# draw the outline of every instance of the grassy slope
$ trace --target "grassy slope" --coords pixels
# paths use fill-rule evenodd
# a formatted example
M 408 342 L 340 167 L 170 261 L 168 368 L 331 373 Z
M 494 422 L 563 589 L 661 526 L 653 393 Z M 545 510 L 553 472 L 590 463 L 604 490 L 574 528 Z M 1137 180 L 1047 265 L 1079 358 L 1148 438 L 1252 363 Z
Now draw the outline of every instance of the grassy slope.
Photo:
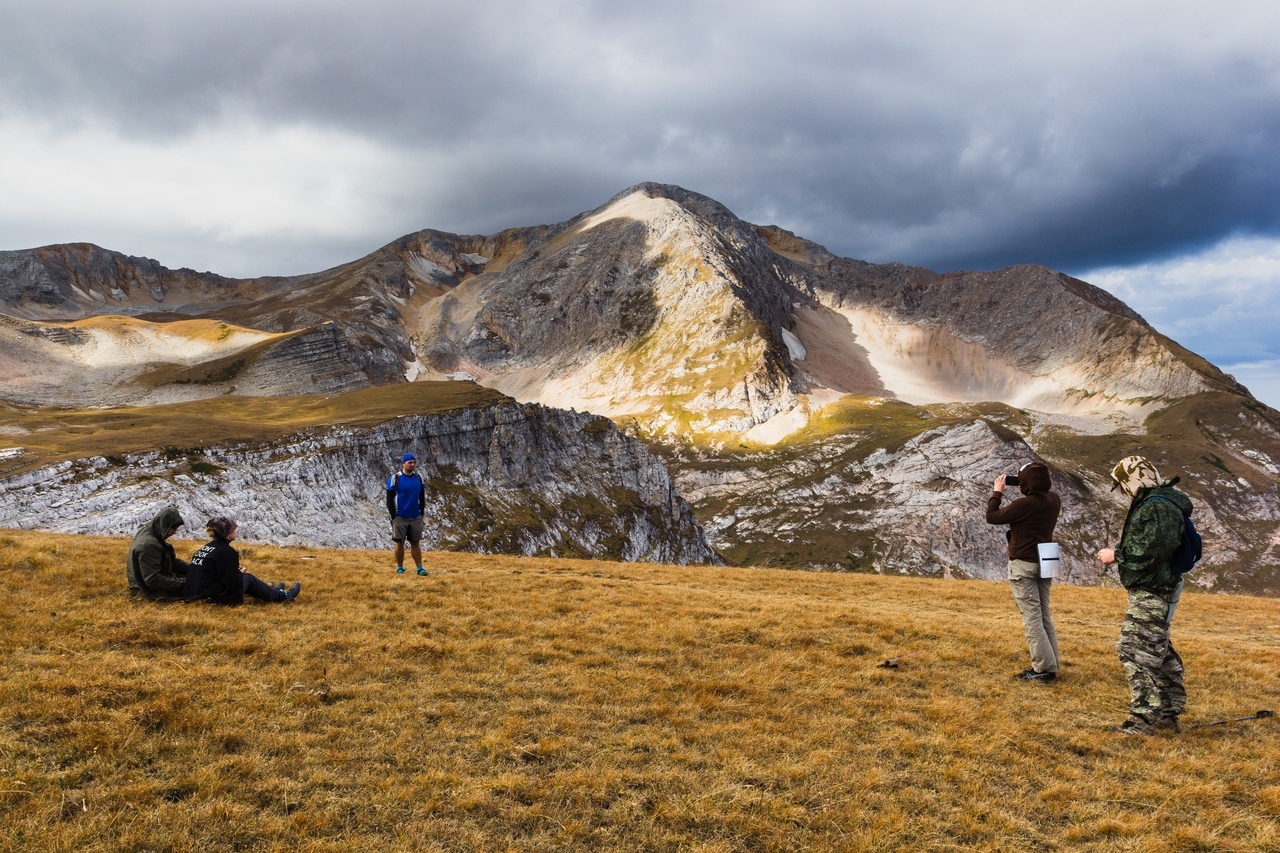
M 251 569 L 267 579 L 304 581 L 300 603 L 227 608 L 134 602 L 122 591 L 124 540 L 6 532 L 0 543 L 0 847 L 59 850 L 382 849 L 695 849 L 699 850 L 902 849 L 1280 850 L 1280 725 L 1272 720 L 1203 728 L 1175 737 L 1128 740 L 1101 730 L 1122 718 L 1128 695 L 1113 648 L 1124 599 L 1116 589 L 1059 588 L 1054 595 L 1066 669 L 1058 685 L 1027 685 L 1008 677 L 1026 664 L 1019 622 L 1004 584 L 430 554 L 430 578 L 393 575 L 386 554 L 241 546 Z M 1189 672 L 1189 724 L 1277 706 L 1280 601 L 1188 594 L 1174 631 Z M 912 653 L 895 671 L 875 664 Z
M 208 385 L 231 381 L 283 341 L 306 333 L 307 329 L 275 334 L 270 338 L 223 356 L 215 357 L 190 365 L 172 363 L 159 365 L 138 376 L 134 381 L 152 388 L 157 388 L 170 384 L 193 384 Z M 225 328 L 227 324 L 218 324 Z
M 503 400 L 503 395 L 468 382 L 418 382 L 357 390 L 337 396 L 313 395 L 290 397 L 230 397 L 158 406 L 103 409 L 42 409 L 0 405 L 0 426 L 14 427 L 23 432 L 0 434 L 0 447 L 23 447 L 27 452 L 18 465 L 3 472 L 8 475 L 63 459 L 153 451 L 165 447 L 187 449 L 241 441 L 269 441 L 302 429 L 333 424 L 372 425 L 410 414 L 430 414 Z

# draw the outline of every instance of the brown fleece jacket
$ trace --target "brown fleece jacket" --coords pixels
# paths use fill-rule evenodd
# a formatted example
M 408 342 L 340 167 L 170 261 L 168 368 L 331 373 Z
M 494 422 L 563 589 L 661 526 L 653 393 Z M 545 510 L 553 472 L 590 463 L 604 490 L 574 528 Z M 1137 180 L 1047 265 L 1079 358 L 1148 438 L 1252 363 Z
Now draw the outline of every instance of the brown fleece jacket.
M 1037 545 L 1053 541 L 1053 534 L 1060 511 L 1060 498 L 1052 491 L 1048 467 L 1036 461 L 1024 467 L 1019 473 L 1019 487 L 1024 495 L 1001 508 L 1003 494 L 994 491 L 989 499 L 986 512 L 986 521 L 991 524 L 1008 524 L 1008 555 L 1011 560 L 1039 561 Z

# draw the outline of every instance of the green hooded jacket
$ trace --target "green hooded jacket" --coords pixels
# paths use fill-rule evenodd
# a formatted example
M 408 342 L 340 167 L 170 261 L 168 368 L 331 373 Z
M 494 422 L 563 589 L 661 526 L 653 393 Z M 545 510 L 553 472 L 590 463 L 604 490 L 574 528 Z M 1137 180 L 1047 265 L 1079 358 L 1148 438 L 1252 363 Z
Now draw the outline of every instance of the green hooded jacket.
M 169 507 L 161 511 L 145 526 L 138 531 L 130 547 L 127 558 L 127 576 L 130 589 L 156 600 L 173 599 L 182 597 L 189 564 L 177 558 L 172 546 L 167 543 L 164 534 L 169 528 L 183 526 L 184 522 L 177 508 Z
M 1170 559 L 1180 542 L 1184 527 L 1184 516 L 1190 517 L 1193 505 L 1187 495 L 1172 486 L 1172 482 L 1157 487 L 1140 489 L 1131 504 L 1125 523 L 1120 544 L 1116 549 L 1116 562 L 1121 582 L 1126 589 L 1140 589 L 1161 592 L 1172 590 L 1178 582 L 1169 565 Z M 1167 500 L 1152 500 L 1157 495 Z

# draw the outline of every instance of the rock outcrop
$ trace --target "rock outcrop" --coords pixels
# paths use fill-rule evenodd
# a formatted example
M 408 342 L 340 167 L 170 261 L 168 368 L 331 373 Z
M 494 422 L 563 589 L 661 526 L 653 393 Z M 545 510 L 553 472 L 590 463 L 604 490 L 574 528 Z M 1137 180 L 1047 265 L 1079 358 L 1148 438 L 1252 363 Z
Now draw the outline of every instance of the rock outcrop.
M 130 535 L 165 504 L 177 505 L 191 525 L 182 533 L 199 537 L 202 523 L 213 515 L 235 515 L 247 542 L 358 548 L 388 547 L 389 536 L 383 484 L 405 451 L 417 452 L 429 488 L 423 546 L 430 549 L 595 558 L 688 564 L 718 562 L 687 502 L 680 497 L 662 463 L 605 418 L 508 401 L 439 414 L 407 416 L 372 427 L 330 427 L 291 435 L 270 443 L 162 451 L 120 458 L 98 457 L 62 462 L 0 480 L 0 526 L 95 534 Z
M 49 246 L 26 251 L 0 251 L 0 303 L 7 314 L 28 319 L 63 320 L 104 313 L 133 313 L 177 310 L 192 301 L 201 305 L 253 298 L 268 283 L 279 279 L 236 280 L 188 269 L 170 270 L 152 259 L 128 256 L 87 243 Z

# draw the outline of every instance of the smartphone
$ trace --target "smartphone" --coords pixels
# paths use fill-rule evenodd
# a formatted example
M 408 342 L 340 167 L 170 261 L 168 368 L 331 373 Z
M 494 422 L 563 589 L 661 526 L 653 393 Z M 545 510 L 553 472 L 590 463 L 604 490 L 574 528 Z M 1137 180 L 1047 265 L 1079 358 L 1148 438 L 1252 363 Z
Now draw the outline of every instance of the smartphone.
M 1019 478 L 1017 474 L 1010 474 L 1005 476 L 1005 482 L 1004 480 L 1006 486 L 1015 486 L 1019 485 Z

